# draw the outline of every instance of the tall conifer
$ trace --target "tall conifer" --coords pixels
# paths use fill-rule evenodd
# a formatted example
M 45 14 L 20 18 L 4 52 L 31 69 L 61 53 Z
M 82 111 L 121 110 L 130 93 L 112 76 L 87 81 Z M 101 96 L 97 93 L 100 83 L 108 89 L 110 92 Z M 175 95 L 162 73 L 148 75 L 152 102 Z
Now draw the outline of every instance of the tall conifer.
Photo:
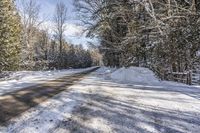
M 0 72 L 3 71 L 7 70 L 9 71 L 18 69 L 19 63 L 20 43 L 21 29 L 20 22 L 20 18 L 16 10 L 13 0 L 0 0 Z

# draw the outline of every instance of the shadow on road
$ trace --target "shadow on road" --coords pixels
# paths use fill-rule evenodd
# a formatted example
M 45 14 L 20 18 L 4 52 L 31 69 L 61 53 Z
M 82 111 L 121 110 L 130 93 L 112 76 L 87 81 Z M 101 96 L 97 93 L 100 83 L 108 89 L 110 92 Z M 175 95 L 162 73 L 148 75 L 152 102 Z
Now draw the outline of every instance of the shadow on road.
M 0 96 L 0 125 L 1 125 L 5 126 L 10 119 L 17 116 L 31 108 L 38 105 L 39 104 L 61 92 L 68 89 L 68 87 L 74 84 L 76 83 L 74 82 L 80 81 L 84 76 L 93 71 L 97 69 L 96 67 L 95 69 L 83 72 L 84 73 L 76 74 L 72 75 L 63 77 L 55 80 L 49 81 L 47 83 L 39 84 L 38 85 L 25 88 L 9 93 Z
M 78 84 L 77 89 L 80 88 L 83 90 L 89 89 L 88 93 L 82 93 L 76 94 L 83 96 L 83 101 L 76 99 L 79 103 L 84 103 L 75 109 L 71 118 L 65 121 L 60 122 L 53 133 L 60 131 L 65 131 L 78 133 L 85 132 L 108 132 L 131 133 L 139 132 L 144 133 L 156 132 L 169 133 L 176 133 L 195 132 L 199 131 L 200 127 L 200 122 L 199 111 L 193 111 L 185 110 L 185 108 L 180 108 L 178 109 L 175 107 L 181 103 L 185 106 L 189 104 L 195 105 L 199 105 L 200 102 L 196 103 L 198 99 L 189 98 L 187 97 L 197 91 L 188 91 L 184 92 L 167 89 L 157 88 L 142 88 L 132 87 L 103 80 L 97 80 L 91 76 L 92 77 L 87 77 L 87 81 Z M 173 98 L 165 97 L 166 95 L 174 97 Z M 158 101 L 160 104 L 160 106 L 156 106 Z M 191 99 L 194 101 L 187 101 Z M 193 94 L 199 96 L 199 94 Z

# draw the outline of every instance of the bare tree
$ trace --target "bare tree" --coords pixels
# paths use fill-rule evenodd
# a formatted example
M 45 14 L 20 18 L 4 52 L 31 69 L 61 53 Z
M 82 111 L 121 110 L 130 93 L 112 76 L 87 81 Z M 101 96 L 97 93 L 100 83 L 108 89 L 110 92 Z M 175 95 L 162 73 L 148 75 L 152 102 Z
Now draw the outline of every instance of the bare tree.
M 58 38 L 59 44 L 60 56 L 60 60 L 62 57 L 63 47 L 64 33 L 66 30 L 67 13 L 67 8 L 65 4 L 61 2 L 60 2 L 58 3 L 57 3 L 54 16 L 53 18 L 55 23 L 55 33 L 57 38 Z M 60 66 L 62 64 L 61 62 Z
M 20 3 L 20 14 L 22 19 L 23 29 L 23 42 L 22 61 L 26 60 L 31 61 L 33 61 L 34 49 L 35 36 L 36 34 L 37 29 L 42 22 L 39 21 L 40 6 L 37 2 L 36 0 L 21 0 Z

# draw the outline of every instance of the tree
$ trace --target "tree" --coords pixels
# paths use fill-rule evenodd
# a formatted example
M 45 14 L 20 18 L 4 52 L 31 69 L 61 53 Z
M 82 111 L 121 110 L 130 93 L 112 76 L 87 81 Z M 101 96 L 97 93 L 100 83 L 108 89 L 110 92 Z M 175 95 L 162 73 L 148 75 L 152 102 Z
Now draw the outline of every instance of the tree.
M 20 44 L 21 27 L 20 18 L 15 8 L 14 1 L 12 0 L 1 0 L 0 3 L 0 72 L 6 70 L 10 71 L 11 70 L 16 70 L 19 68 L 19 64 Z
M 152 69 L 158 69 L 157 71 L 163 70 L 159 73 L 187 72 L 191 70 L 195 64 L 200 64 L 197 60 L 196 54 L 200 47 L 200 41 L 199 36 L 200 28 L 200 2 L 197 0 L 99 0 L 75 0 L 75 5 L 82 21 L 88 28 L 88 37 L 97 37 L 100 41 L 99 49 L 103 56 L 104 64 L 108 66 L 140 66 L 149 67 Z
M 57 3 L 54 16 L 55 28 L 55 33 L 59 43 L 60 57 L 59 56 L 60 62 L 60 67 L 62 67 L 63 59 L 63 55 L 62 57 L 63 51 L 63 47 L 64 33 L 66 30 L 67 13 L 67 8 L 64 3 L 60 2 L 58 3 Z
M 49 56 L 49 52 L 50 46 L 49 42 L 50 42 L 48 31 L 49 30 L 37 30 L 37 39 L 35 45 L 35 54 L 34 58 L 41 61 L 47 61 Z
M 20 3 L 19 9 L 22 20 L 23 32 L 23 36 L 22 40 L 23 44 L 21 55 L 22 62 L 28 62 L 26 61 L 33 62 L 34 60 L 34 45 L 37 39 L 36 40 L 37 29 L 41 23 L 39 20 L 40 7 L 36 0 L 21 0 Z

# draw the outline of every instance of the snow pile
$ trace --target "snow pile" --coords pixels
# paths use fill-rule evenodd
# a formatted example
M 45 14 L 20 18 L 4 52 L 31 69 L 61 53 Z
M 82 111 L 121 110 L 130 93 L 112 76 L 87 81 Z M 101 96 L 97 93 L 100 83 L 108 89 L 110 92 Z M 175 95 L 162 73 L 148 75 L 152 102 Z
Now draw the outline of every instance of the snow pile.
M 131 67 L 127 68 L 121 68 L 117 70 L 111 74 L 111 79 L 119 82 L 128 83 L 134 83 L 151 84 L 158 84 L 160 83 L 159 79 L 157 79 L 152 71 L 147 68 L 139 67 Z
M 115 81 L 116 82 L 132 84 L 133 86 L 138 87 L 159 88 L 168 88 L 176 90 L 176 89 L 183 90 L 183 89 L 186 90 L 191 91 L 189 90 L 193 88 L 198 89 L 200 89 L 200 86 L 191 86 L 181 83 L 170 81 L 160 81 L 150 69 L 141 67 L 131 67 L 127 68 L 122 68 L 118 69 L 112 73 L 110 75 L 111 80 Z

